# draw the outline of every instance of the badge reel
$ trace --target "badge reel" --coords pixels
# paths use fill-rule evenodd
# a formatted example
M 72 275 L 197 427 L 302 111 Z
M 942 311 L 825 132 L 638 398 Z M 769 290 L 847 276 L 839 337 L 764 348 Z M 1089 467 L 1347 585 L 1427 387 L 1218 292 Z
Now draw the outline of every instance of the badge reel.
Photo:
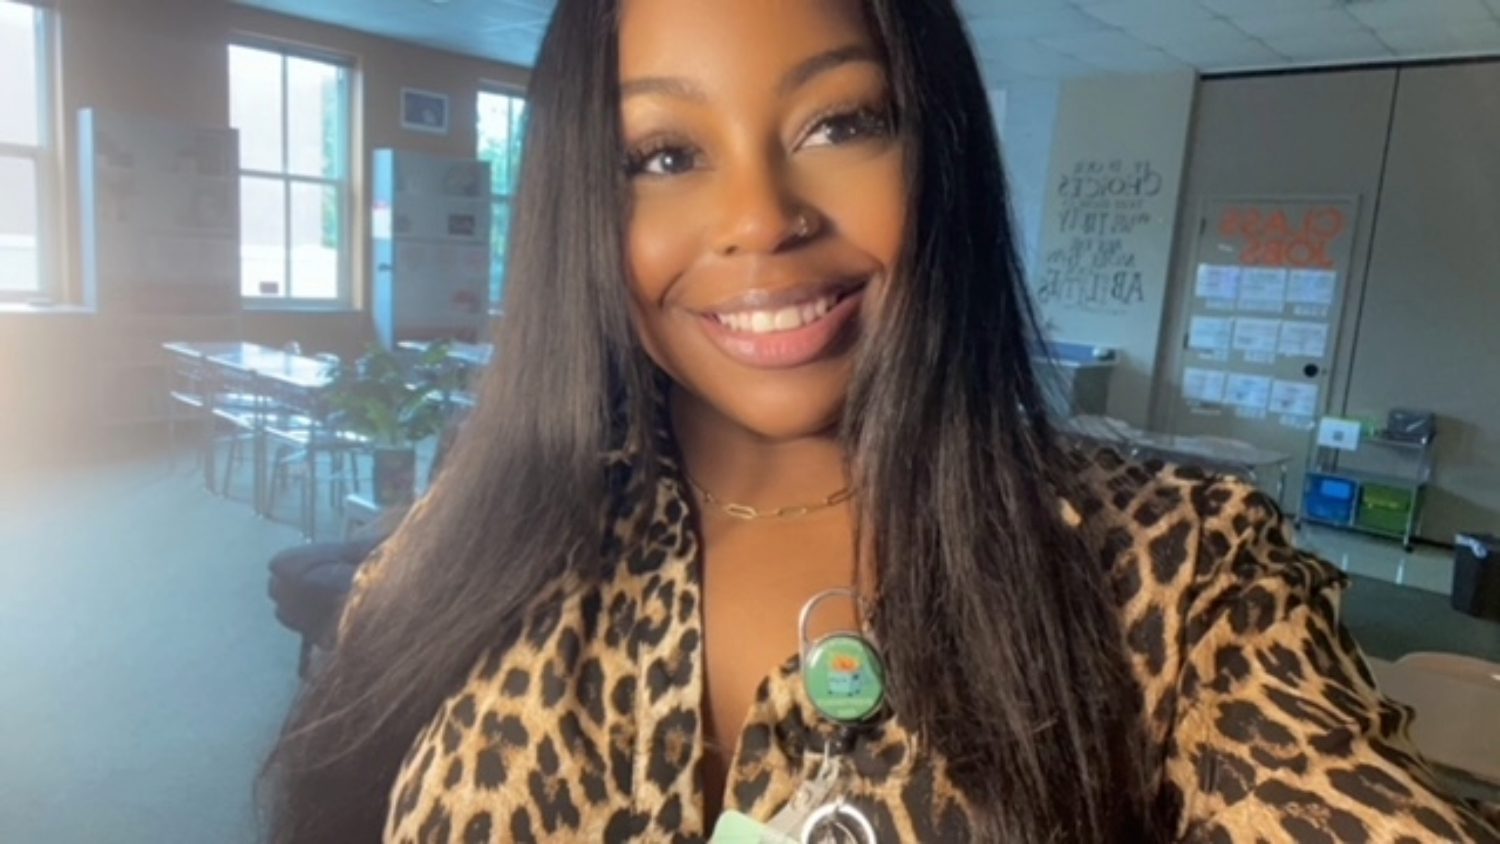
M 824 719 L 846 728 L 859 726 L 878 714 L 885 706 L 885 669 L 877 648 L 858 631 L 837 631 L 811 642 L 808 632 L 815 611 L 826 599 L 845 598 L 859 604 L 859 594 L 853 589 L 836 589 L 817 594 L 803 608 L 799 622 L 799 644 L 804 688 L 811 703 Z M 877 844 L 872 824 L 857 808 L 840 798 L 823 804 L 806 816 L 798 835 L 801 844 Z M 824 767 L 833 769 L 836 778 L 840 762 L 836 756 L 825 753 Z
M 838 631 L 811 643 L 807 634 L 816 608 L 827 599 L 842 597 L 859 602 L 857 591 L 839 588 L 815 595 L 803 608 L 799 621 L 799 649 L 804 687 L 811 703 L 824 719 L 846 728 L 859 726 L 881 711 L 885 702 L 884 667 L 876 647 L 857 631 Z M 737 812 L 725 812 L 714 831 L 711 844 L 877 844 L 874 827 L 864 814 L 836 794 L 844 772 L 844 761 L 826 745 L 816 776 L 801 785 L 786 806 L 764 826 Z

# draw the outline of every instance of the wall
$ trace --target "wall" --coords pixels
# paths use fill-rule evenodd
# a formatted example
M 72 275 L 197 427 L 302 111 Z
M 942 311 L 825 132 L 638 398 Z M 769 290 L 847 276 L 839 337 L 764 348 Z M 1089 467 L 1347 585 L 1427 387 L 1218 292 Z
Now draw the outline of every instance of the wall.
M 1004 108 L 999 116 L 1003 155 L 1008 175 L 1014 218 L 1021 235 L 1020 252 L 1027 268 L 1034 267 L 1040 234 L 1061 90 L 1061 83 L 1056 81 L 1028 81 L 1011 84 L 1002 89 Z
M 1180 187 L 1197 79 L 1189 72 L 1153 76 L 1092 78 L 1067 81 L 1061 88 L 1036 259 L 1031 269 L 1032 288 L 1049 338 L 1113 347 L 1120 353 L 1110 384 L 1109 415 L 1137 425 L 1146 424 L 1169 273 Z
M 309 46 L 349 57 L 357 68 L 353 141 L 360 154 L 353 178 L 353 234 L 358 303 L 366 300 L 368 240 L 364 225 L 369 150 L 387 146 L 451 155 L 473 155 L 475 147 L 475 94 L 484 83 L 523 88 L 526 71 L 281 16 L 219 0 L 56 0 L 59 21 L 55 60 L 60 82 L 57 164 L 63 177 L 57 223 L 65 232 L 57 264 L 71 296 L 80 291 L 74 131 L 77 109 L 92 106 L 220 125 L 228 123 L 227 45 L 238 36 L 250 36 Z M 6 448 L 0 466 L 68 453 L 102 436 L 92 423 L 101 328 L 108 322 L 59 309 L 51 314 L 0 312 L 0 402 L 0 443 L 29 443 L 25 449 Z M 247 312 L 242 322 L 242 339 L 275 344 L 295 339 L 311 350 L 358 351 L 373 335 L 366 312 Z M 405 85 L 450 94 L 450 133 L 445 136 L 409 132 L 399 128 L 399 89 Z
M 1437 469 L 1422 534 L 1448 542 L 1456 531 L 1500 530 L 1500 338 L 1500 163 L 1495 154 L 1500 134 L 1500 63 L 1487 63 L 1402 69 L 1397 86 L 1387 164 L 1345 404 L 1346 412 L 1383 414 L 1391 407 L 1421 407 L 1438 413 Z
M 1187 330 L 1184 313 L 1200 203 L 1209 197 L 1358 196 L 1360 207 L 1326 412 L 1380 416 L 1394 406 L 1428 408 L 1440 414 L 1437 465 L 1421 536 L 1446 543 L 1459 530 L 1500 530 L 1500 395 L 1491 362 L 1500 359 L 1500 282 L 1500 172 L 1494 165 L 1494 138 L 1500 137 L 1500 63 L 1323 72 L 1207 80 L 1201 86 L 1159 369 L 1152 426 L 1182 431 L 1191 421 L 1173 419 L 1168 409 L 1180 365 L 1180 339 Z M 1295 466 L 1287 503 L 1295 509 L 1300 473 Z

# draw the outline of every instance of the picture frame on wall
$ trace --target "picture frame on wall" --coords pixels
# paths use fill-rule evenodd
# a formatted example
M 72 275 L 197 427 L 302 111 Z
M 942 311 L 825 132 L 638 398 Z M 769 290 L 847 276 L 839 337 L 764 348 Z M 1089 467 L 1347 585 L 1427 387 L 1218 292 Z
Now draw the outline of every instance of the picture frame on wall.
M 446 135 L 449 130 L 449 97 L 445 94 L 412 88 L 402 87 L 401 92 L 401 125 L 404 129 L 426 133 Z

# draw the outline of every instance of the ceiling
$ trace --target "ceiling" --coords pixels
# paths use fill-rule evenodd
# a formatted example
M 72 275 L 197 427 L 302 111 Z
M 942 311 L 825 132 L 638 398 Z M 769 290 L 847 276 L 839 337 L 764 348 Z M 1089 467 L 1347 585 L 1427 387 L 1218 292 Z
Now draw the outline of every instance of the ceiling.
M 998 86 L 1022 80 L 1155 72 L 1191 68 L 1208 73 L 1500 54 L 1500 0 L 958 0 L 970 22 L 990 84 Z M 241 3 L 457 52 L 523 65 L 531 65 L 553 0 L 235 0 Z

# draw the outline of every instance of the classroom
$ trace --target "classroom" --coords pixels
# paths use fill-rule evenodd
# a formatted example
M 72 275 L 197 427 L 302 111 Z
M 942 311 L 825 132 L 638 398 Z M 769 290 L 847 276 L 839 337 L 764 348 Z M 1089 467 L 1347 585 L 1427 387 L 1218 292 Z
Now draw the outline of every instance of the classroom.
M 555 2 L 528 0 L 0 0 L 0 395 L 0 724 L 0 839 L 54 842 L 258 841 L 254 779 L 300 685 L 331 643 L 331 622 L 372 537 L 428 487 L 497 352 L 491 332 L 506 322 L 508 239 L 525 149 L 528 80 Z M 1457 793 L 1500 801 L 1500 427 L 1500 0 L 959 0 L 980 60 L 1008 184 L 1016 253 L 1041 331 L 1033 358 L 1061 437 L 1137 460 L 1199 466 L 1249 482 L 1283 512 L 1294 543 L 1348 576 L 1338 609 L 1385 695 L 1416 710 L 1413 741 Z M 331 587 L 273 557 L 349 544 Z

